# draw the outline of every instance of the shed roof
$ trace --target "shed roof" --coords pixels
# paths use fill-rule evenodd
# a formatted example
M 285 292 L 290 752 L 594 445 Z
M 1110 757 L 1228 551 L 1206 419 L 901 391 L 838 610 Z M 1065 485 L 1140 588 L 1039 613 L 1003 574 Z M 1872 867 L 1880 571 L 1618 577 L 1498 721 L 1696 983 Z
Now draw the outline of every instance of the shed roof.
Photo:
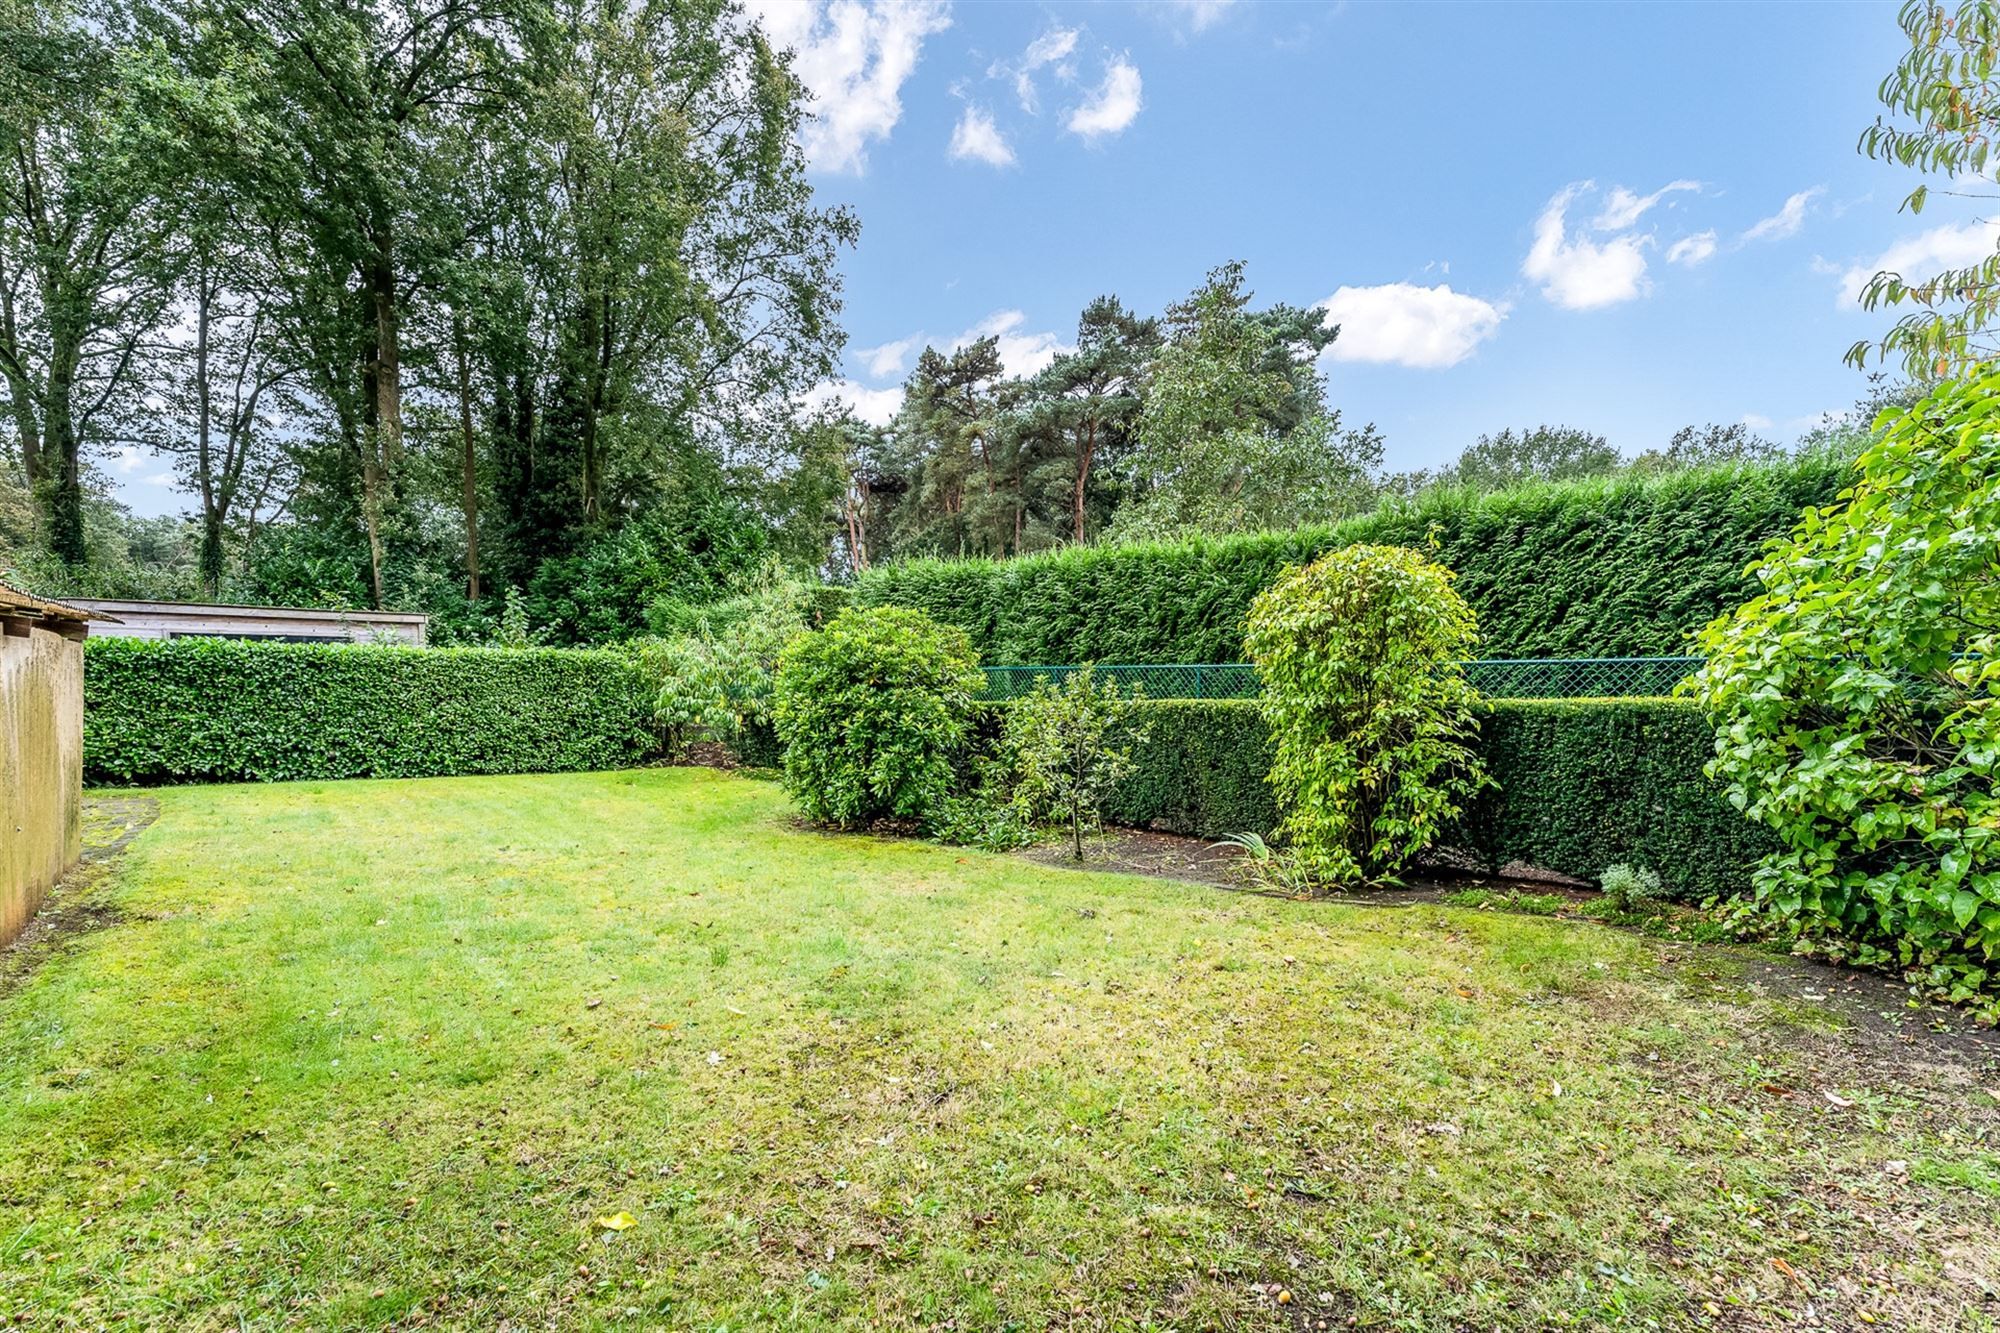
M 74 608 L 104 619 L 118 619 L 104 614 L 113 610 L 136 616 L 242 616 L 345 623 L 425 625 L 429 618 L 427 613 L 388 612 L 358 609 L 328 609 L 239 604 L 178 602 L 134 599 L 79 598 Z
M 118 618 L 103 613 L 40 597 L 0 581 L 0 611 L 13 616 L 76 624 L 94 620 L 116 622 Z

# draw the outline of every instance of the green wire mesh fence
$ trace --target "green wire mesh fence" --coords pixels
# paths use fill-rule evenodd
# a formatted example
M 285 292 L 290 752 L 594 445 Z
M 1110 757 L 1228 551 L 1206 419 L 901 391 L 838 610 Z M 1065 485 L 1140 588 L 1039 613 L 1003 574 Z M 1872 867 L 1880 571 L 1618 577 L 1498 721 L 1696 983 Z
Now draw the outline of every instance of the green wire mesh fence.
M 1691 656 L 1575 659 L 1483 659 L 1466 663 L 1468 681 L 1491 698 L 1601 698 L 1665 696 L 1696 670 L 1702 660 Z M 1152 699 L 1222 699 L 1254 697 L 1261 691 L 1254 667 L 1244 663 L 1217 664 L 1097 665 L 1095 677 Z M 998 700 L 1017 698 L 1030 692 L 1039 678 L 1058 683 L 1081 668 L 1071 665 L 1007 665 L 986 667 L 987 697 Z

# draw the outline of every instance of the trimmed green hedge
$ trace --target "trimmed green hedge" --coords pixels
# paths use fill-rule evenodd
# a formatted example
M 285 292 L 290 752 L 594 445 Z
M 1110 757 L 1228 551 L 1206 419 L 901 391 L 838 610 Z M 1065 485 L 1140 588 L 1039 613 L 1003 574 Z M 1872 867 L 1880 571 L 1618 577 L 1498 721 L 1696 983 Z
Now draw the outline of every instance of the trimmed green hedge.
M 657 743 L 650 727 L 652 689 L 626 656 L 607 651 L 448 649 L 272 643 L 206 639 L 162 640 L 96 639 L 86 642 L 84 751 L 87 780 L 102 784 L 432 776 L 583 770 L 628 766 L 647 759 Z
M 1243 618 L 1250 600 L 1288 564 L 1302 564 L 1335 547 L 1361 542 L 1423 546 L 1435 530 L 1438 560 L 1457 572 L 1456 588 L 1478 613 L 1485 657 L 1592 657 L 1670 655 L 1686 652 L 1686 633 L 1755 592 L 1744 571 L 1766 540 L 1787 534 L 1804 506 L 1830 503 L 1849 479 L 1850 465 L 1819 456 L 1788 462 L 1524 487 L 1485 495 L 1445 492 L 1333 526 L 1183 543 L 1081 548 L 1012 560 L 920 560 L 890 564 L 862 574 L 855 588 L 856 603 L 910 606 L 968 631 L 988 664 L 1231 662 L 1242 660 Z
M 1479 752 L 1499 786 L 1483 792 L 1443 845 L 1495 870 L 1513 861 L 1593 881 L 1609 865 L 1627 861 L 1657 870 L 1674 897 L 1692 899 L 1745 891 L 1751 867 L 1773 847 L 1769 835 L 1730 806 L 1701 769 L 1713 752 L 1713 732 L 1697 708 L 1678 699 L 1491 701 L 1482 708 Z M 1270 832 L 1278 815 L 1264 777 L 1271 759 L 1269 735 L 1253 701 L 1188 701 L 1144 705 L 1151 720 L 1149 741 L 1135 751 L 1137 770 L 1106 805 L 1111 822 L 1211 837 L 1235 831 Z

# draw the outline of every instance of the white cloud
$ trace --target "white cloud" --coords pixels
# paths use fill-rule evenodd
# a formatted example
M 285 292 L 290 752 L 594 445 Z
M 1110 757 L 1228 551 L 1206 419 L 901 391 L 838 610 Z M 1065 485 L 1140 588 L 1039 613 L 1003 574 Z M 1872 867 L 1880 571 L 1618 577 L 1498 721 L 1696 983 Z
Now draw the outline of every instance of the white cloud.
M 1371 287 L 1342 287 L 1320 304 L 1340 326 L 1340 336 L 1327 351 L 1332 360 L 1395 364 L 1416 368 L 1446 368 L 1466 359 L 1479 343 L 1495 334 L 1506 313 L 1505 308 L 1441 284 L 1430 288 L 1401 282 Z
M 1039 110 L 1039 96 L 1034 75 L 1040 68 L 1058 63 L 1057 75 L 1067 77 L 1071 68 L 1063 62 L 1074 53 L 1080 36 L 1079 30 L 1052 27 L 1028 45 L 1019 64 L 1011 67 L 1003 62 L 996 62 L 987 70 L 990 78 L 1011 74 L 1017 97 L 1023 110 L 1033 114 Z
M 1790 195 L 1778 213 L 1759 221 L 1743 233 L 1742 240 L 1747 241 L 1785 239 L 1797 234 L 1802 228 L 1808 205 L 1824 191 L 1824 187 L 1816 187 Z
M 1086 138 L 1121 132 L 1131 124 L 1142 108 L 1142 81 L 1138 69 L 1122 56 L 1113 58 L 1108 64 L 1103 82 L 1089 98 L 1070 113 L 1067 124 L 1070 131 Z
M 1565 214 L 1576 196 L 1594 187 L 1588 181 L 1570 185 L 1553 197 L 1535 223 L 1533 244 L 1521 268 L 1525 276 L 1541 284 L 1544 296 L 1558 306 L 1577 310 L 1599 308 L 1634 299 L 1649 291 L 1644 247 L 1652 242 L 1649 236 L 1624 234 L 1600 243 L 1581 233 L 1568 235 Z
M 1774 429 L 1776 423 L 1769 417 L 1759 413 L 1751 412 L 1743 414 L 1741 418 L 1741 423 L 1753 430 L 1762 431 L 1768 431 Z
M 155 461 L 155 456 L 149 451 L 134 445 L 124 445 L 113 451 L 107 459 L 112 469 L 119 474 L 128 476 Z
M 1960 225 L 1946 224 L 1896 242 L 1871 261 L 1849 267 L 1842 274 L 1838 305 L 1851 309 L 1859 300 L 1864 288 L 1877 272 L 1894 272 L 1910 282 L 1920 282 L 1944 270 L 1972 265 L 1992 255 L 2000 244 L 2000 229 L 1992 222 L 1971 221 Z
M 1014 376 L 1032 375 L 1048 366 L 1057 355 L 1072 349 L 1056 333 L 1023 331 L 1027 316 L 1019 309 L 1005 309 L 992 314 L 954 339 L 951 346 L 954 351 L 984 337 L 996 337 L 999 356 L 1006 374 Z
M 1172 0 L 1169 8 L 1183 20 L 1190 31 L 1200 33 L 1222 19 L 1234 4 L 1236 0 Z
M 1649 195 L 1641 196 L 1622 186 L 1613 188 L 1592 224 L 1595 229 L 1603 231 L 1621 231 L 1631 227 L 1644 214 L 1671 193 L 1686 191 L 1699 191 L 1701 183 L 1691 180 L 1675 180 Z
M 920 342 L 917 334 L 869 348 L 856 348 L 855 354 L 866 368 L 871 377 L 880 378 L 900 373 L 906 364 L 908 353 Z
M 1704 263 L 1717 252 L 1717 233 L 1713 229 L 1679 238 L 1666 250 L 1665 257 L 1668 262 L 1694 267 Z
M 998 167 L 1011 166 L 1016 160 L 1013 150 L 989 113 L 980 107 L 968 105 L 953 130 L 948 153 L 952 160 L 974 160 Z
M 821 383 L 805 395 L 805 403 L 810 409 L 834 403 L 844 403 L 860 419 L 876 426 L 885 426 L 894 418 L 902 403 L 903 392 L 900 387 L 872 388 L 845 379 Z
M 824 171 L 858 173 L 865 169 L 868 144 L 887 138 L 901 117 L 900 89 L 916 67 L 925 38 L 951 24 L 945 0 L 749 0 L 749 9 L 775 46 L 795 51 L 794 71 L 816 97 L 801 137 L 811 164 Z
M 1025 68 L 1032 69 L 1061 60 L 1071 54 L 1076 48 L 1079 36 L 1077 29 L 1052 28 L 1036 39 L 1026 48 L 1024 56 Z

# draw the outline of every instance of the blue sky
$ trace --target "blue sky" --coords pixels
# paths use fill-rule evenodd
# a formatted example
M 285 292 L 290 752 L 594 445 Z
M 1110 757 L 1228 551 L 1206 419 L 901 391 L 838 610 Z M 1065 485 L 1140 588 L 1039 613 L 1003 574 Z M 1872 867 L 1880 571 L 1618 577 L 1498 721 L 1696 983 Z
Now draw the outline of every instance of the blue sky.
M 946 0 L 753 0 L 752 7 L 818 95 L 805 143 L 821 195 L 858 211 L 863 238 L 843 259 L 848 350 L 842 381 L 826 386 L 878 419 L 893 411 L 902 377 L 920 347 L 998 331 L 1011 370 L 1033 370 L 1073 337 L 1077 311 L 1101 292 L 1153 313 L 1194 287 L 1211 266 L 1240 257 L 1261 301 L 1334 302 L 1345 331 L 1325 365 L 1332 400 L 1349 423 L 1376 422 L 1395 470 L 1445 463 L 1482 432 L 1546 422 L 1592 428 L 1629 453 L 1662 443 L 1681 424 L 1745 421 L 1786 440 L 1864 388 L 1841 353 L 1888 322 L 1853 305 L 1854 283 L 1884 265 L 1915 274 L 1992 252 L 1994 232 L 1963 202 L 1937 198 L 1920 219 L 1896 211 L 1916 177 L 1857 155 L 1856 137 L 1876 116 L 1875 89 L 1903 48 L 1893 4 L 1555 4 L 969 3 Z M 147 513 L 180 508 L 156 459 L 133 454 L 108 461 L 126 496 Z
M 847 398 L 879 417 L 921 345 L 998 329 L 1015 368 L 1028 369 L 1073 336 L 1076 312 L 1099 292 L 1155 312 L 1225 259 L 1243 258 L 1260 301 L 1334 302 L 1345 330 L 1326 366 L 1331 399 L 1348 421 L 1379 424 L 1392 469 L 1445 463 L 1481 432 L 1546 422 L 1589 427 L 1634 453 L 1690 423 L 1748 421 L 1781 439 L 1859 396 L 1863 378 L 1840 361 L 1847 346 L 1887 325 L 1852 302 L 1853 282 L 1886 259 L 1912 273 L 1992 251 L 1993 233 L 1968 207 L 1937 198 L 1919 219 L 1896 211 L 1916 177 L 1857 155 L 1856 139 L 1877 113 L 1874 91 L 1903 48 L 1893 4 L 1426 5 L 943 3 L 771 0 L 756 7 L 819 95 L 819 120 L 806 134 L 818 189 L 859 212 L 864 235 L 846 261 Z

